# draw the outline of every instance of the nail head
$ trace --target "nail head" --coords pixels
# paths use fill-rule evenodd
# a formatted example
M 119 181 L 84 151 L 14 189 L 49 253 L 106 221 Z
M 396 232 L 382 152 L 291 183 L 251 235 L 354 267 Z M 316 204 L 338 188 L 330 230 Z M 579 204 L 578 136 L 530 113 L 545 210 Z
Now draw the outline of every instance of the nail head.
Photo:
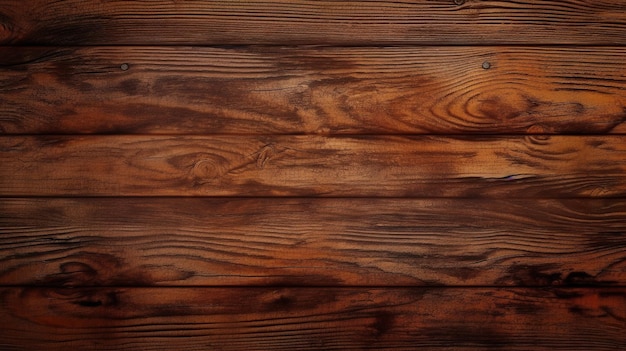
M 465 0 L 454 0 L 454 3 L 457 5 L 463 5 L 465 2 Z
M 122 65 L 121 63 L 120 69 L 124 71 L 128 70 L 129 69 L 129 65 L 127 63 L 123 63 Z
M 491 64 L 487 61 L 486 61 L 482 63 L 482 67 L 483 69 L 487 69 L 491 68 Z

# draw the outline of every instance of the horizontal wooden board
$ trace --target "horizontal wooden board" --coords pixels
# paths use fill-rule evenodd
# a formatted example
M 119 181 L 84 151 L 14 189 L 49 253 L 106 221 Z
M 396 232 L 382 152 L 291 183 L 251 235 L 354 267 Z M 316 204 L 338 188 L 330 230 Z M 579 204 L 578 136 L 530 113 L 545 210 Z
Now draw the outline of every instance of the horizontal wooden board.
M 0 199 L 0 285 L 73 286 L 214 286 L 218 285 L 361 286 L 487 285 L 520 286 L 626 285 L 626 201 L 609 199 L 525 200 L 431 199 L 276 199 L 119 198 L 27 199 Z
M 611 197 L 626 195 L 626 139 L 618 136 L 598 136 L 456 137 L 433 137 L 363 136 L 355 137 L 289 136 L 83 136 L 23 136 L 0 138 L 0 195 L 11 196 L 49 195 L 120 196 L 291 196 L 466 197 Z
M 626 133 L 626 48 L 581 48 L 449 47 L 415 48 L 272 48 L 106 47 L 88 48 L 0 47 L 0 132 L 7 134 L 137 133 L 172 134 L 291 134 L 306 133 L 329 134 L 461 134 Z
M 524 0 L 512 2 L 489 0 L 419 0 L 397 1 L 380 0 L 358 1 L 265 0 L 241 1 L 176 1 L 154 0 L 149 2 L 125 1 L 104 2 L 96 0 L 53 1 L 49 0 L 5 0 L 0 7 L 0 44 L 70 45 L 155 44 L 225 45 L 232 44 L 319 44 L 351 45 L 408 44 L 500 44 L 504 43 L 547 44 L 626 44 L 626 0 L 573 0 L 569 1 L 549 0 Z
M 374 349 L 413 350 L 423 348 L 441 350 L 620 350 L 626 348 L 626 289 L 571 289 L 549 290 L 523 289 L 345 289 L 314 288 L 304 289 L 282 288 L 124 288 L 76 289 L 5 288 L 0 290 L 0 312 L 4 325 L 0 332 L 0 345 L 5 350 L 66 350 L 70 348 L 85 350 L 354 350 Z

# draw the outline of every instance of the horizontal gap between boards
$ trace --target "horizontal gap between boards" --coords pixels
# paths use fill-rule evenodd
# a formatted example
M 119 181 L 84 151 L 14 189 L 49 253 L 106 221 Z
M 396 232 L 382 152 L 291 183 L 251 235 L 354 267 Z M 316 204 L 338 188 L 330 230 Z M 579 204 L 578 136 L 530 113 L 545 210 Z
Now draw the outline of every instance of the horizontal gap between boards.
M 147 199 L 197 199 L 234 200 L 239 199 L 243 200 L 250 199 L 273 199 L 279 201 L 283 199 L 317 199 L 321 200 L 330 199 L 354 199 L 385 200 L 424 200 L 431 199 L 454 200 L 469 200 L 486 201 L 497 200 L 501 201 L 514 200 L 588 200 L 592 201 L 607 200 L 612 200 L 617 201 L 626 200 L 625 196 L 607 196 L 601 197 L 579 196 L 564 196 L 554 197 L 544 196 L 540 197 L 534 196 L 525 197 L 511 196 L 485 196 L 481 197 L 473 196 L 353 196 L 327 196 L 323 195 L 309 196 L 297 196 L 293 195 L 285 196 L 250 196 L 236 195 L 232 196 L 198 195 L 44 195 L 6 195 L 0 194 L 0 202 L 4 199 Z
M 157 44 L 153 43 L 149 44 L 76 44 L 71 45 L 59 43 L 38 44 L 25 42 L 10 45 L 4 44 L 0 44 L 0 48 L 5 47 L 14 48 L 37 47 L 61 47 L 70 48 L 74 47 L 78 48 L 93 47 L 183 47 L 214 48 L 231 49 L 260 47 L 277 48 L 281 47 L 290 48 L 306 47 L 310 48 L 314 47 L 321 48 L 389 48 L 452 47 L 486 47 L 551 48 L 626 48 L 626 44 L 588 43 L 491 43 L 449 43 L 445 44 L 437 43 L 421 43 L 417 44 L 407 43 L 361 43 L 336 45 L 330 44 L 306 42 L 299 43 L 253 44 L 232 43 L 230 44 L 213 44 L 199 43 Z
M 509 289 L 533 289 L 540 290 L 575 289 L 625 289 L 626 285 L 594 285 L 590 284 L 572 285 L 513 285 L 509 286 L 495 285 L 406 285 L 270 285 L 163 285 L 104 285 L 92 286 L 86 285 L 82 286 L 36 285 L 0 285 L 0 288 L 19 288 L 24 289 L 28 288 L 43 289 L 66 289 L 70 290 L 77 289 L 166 289 L 304 289 L 387 289 L 391 290 L 414 289 L 432 290 L 441 289 L 500 289 L 504 290 Z
M 18 133 L 14 134 L 4 133 L 0 133 L 0 138 L 15 137 L 117 137 L 121 136 L 138 137 L 227 137 L 280 137 L 301 136 L 342 138 L 359 137 L 414 137 L 469 138 L 491 138 L 495 139 L 500 138 L 539 137 L 625 137 L 626 133 L 605 133 L 601 134 L 595 133 L 555 133 L 551 134 L 547 133 L 518 133 L 520 134 L 506 133 L 501 134 L 493 133 L 444 133 L 440 134 L 432 133 L 261 133 L 257 134 L 245 133 L 219 133 L 211 134 L 203 133 L 199 134 L 193 133 L 183 133 L 179 134 L 173 133 L 67 133 L 43 133 L 39 134 L 31 133 Z

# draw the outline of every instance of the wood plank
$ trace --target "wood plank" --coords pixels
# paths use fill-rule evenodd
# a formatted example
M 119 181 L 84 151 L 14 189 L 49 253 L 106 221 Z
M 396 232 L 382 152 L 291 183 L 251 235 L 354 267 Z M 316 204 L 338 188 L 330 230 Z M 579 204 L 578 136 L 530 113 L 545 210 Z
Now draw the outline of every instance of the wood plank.
M 0 8 L 0 44 L 59 45 L 162 44 L 214 45 L 243 44 L 322 44 L 345 45 L 416 44 L 589 44 L 626 44 L 626 0 L 573 0 L 565 2 L 557 0 L 525 0 L 510 2 L 492 0 L 478 1 L 471 0 L 343 1 L 282 0 L 214 1 L 189 0 L 184 2 L 156 0 L 147 3 L 128 0 L 111 2 L 92 0 L 53 1 L 49 0 L 4 0 Z
M 492 285 L 503 286 L 521 286 L 626 285 L 626 201 L 611 199 L 529 200 L 431 199 L 275 199 L 120 198 L 30 199 L 17 198 L 0 200 L 0 285 L 85 286 L 221 286 L 225 285 L 354 286 Z
M 58 136 L 1 137 L 0 145 L 0 195 L 11 196 L 75 195 L 94 196 L 292 196 L 465 197 L 613 197 L 626 195 L 626 139 L 618 136 L 603 136 L 451 137 L 355 136 L 351 137 L 293 136 L 90 136 L 80 137 Z
M 0 132 L 7 134 L 137 133 L 198 134 L 285 134 L 304 133 L 333 134 L 453 134 L 626 133 L 626 48 L 527 48 L 505 47 L 361 48 L 268 48 L 108 47 L 90 48 L 0 47 Z M 482 69 L 483 62 L 490 62 L 490 69 Z
M 68 348 L 96 350 L 269 350 L 354 350 L 375 349 L 412 350 L 424 348 L 442 350 L 620 350 L 626 347 L 626 289 L 571 289 L 547 290 L 525 289 L 349 289 L 324 288 L 306 289 L 282 288 L 116 288 L 80 289 L 3 288 L 0 292 L 0 314 L 5 325 L 0 331 L 0 345 L 6 350 L 64 350 Z

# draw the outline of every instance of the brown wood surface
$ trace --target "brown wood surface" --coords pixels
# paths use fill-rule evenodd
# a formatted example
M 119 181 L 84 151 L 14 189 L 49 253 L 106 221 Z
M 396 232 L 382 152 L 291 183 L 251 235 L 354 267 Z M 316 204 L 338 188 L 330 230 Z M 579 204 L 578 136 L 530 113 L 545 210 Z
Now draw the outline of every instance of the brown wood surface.
M 7 134 L 137 133 L 200 134 L 291 134 L 295 133 L 340 134 L 451 134 L 624 133 L 626 129 L 626 49 L 618 48 L 415 47 L 405 48 L 277 48 L 265 47 L 228 49 L 176 47 L 90 47 L 84 48 L 0 47 L 0 132 Z M 485 61 L 491 65 L 488 70 L 481 67 Z
M 430 137 L 357 136 L 349 137 L 300 136 L 102 136 L 71 137 L 67 136 L 3 137 L 0 141 L 0 194 L 15 196 L 47 195 L 166 196 L 290 196 L 313 195 L 319 196 L 438 197 L 500 197 L 505 196 L 528 197 L 605 197 L 626 195 L 626 138 L 618 136 L 538 136 L 520 137 Z
M 626 0 L 401 0 L 325 1 L 304 0 L 200 1 L 0 0 L 0 350 L 342 350 L 520 350 L 626 351 Z
M 535 44 L 626 44 L 626 0 L 527 0 L 510 2 L 490 0 L 330 1 L 293 0 L 215 1 L 173 1 L 157 0 L 148 2 L 81 0 L 60 1 L 42 0 L 4 0 L 0 7 L 0 44 L 74 45 L 147 44 L 238 45 L 243 44 L 325 44 L 348 45 L 413 44 L 493 44 L 512 43 Z
M 0 285 L 109 286 L 198 285 L 365 286 L 437 285 L 473 286 L 478 285 L 509 286 L 626 285 L 626 240 L 626 201 L 609 199 L 595 200 L 536 200 L 424 199 L 258 199 L 134 198 L 20 199 L 0 199 Z
M 0 312 L 3 317 L 4 328 L 0 329 L 0 345 L 5 350 L 66 350 L 70 348 L 85 350 L 298 350 L 350 350 L 379 349 L 412 350 L 418 349 L 453 350 L 577 350 L 584 351 L 621 350 L 626 347 L 626 289 L 597 289 L 414 289 L 260 288 L 111 288 L 85 289 L 5 288 L 0 290 Z

